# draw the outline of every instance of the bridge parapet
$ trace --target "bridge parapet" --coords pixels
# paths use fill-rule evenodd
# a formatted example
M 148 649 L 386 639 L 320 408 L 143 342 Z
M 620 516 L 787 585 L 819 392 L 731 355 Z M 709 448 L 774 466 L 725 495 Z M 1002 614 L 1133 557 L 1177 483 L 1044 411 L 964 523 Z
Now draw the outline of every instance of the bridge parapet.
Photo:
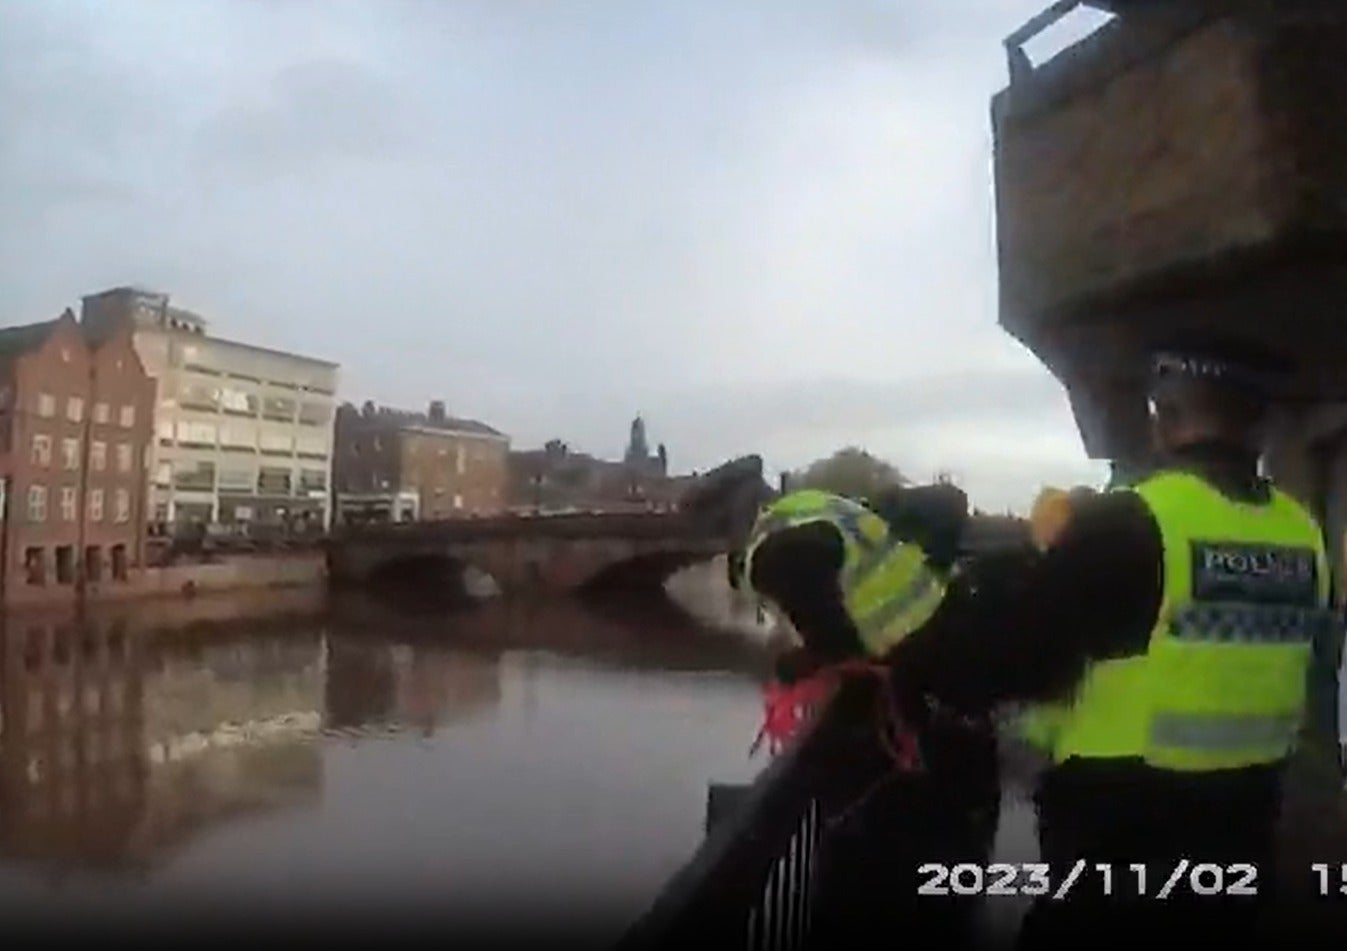
M 700 521 L 676 512 L 620 513 L 577 513 L 529 515 L 517 514 L 489 517 L 369 525 L 343 528 L 334 533 L 332 541 L 337 544 L 358 540 L 374 542 L 429 539 L 468 540 L 474 539 L 531 537 L 539 538 L 691 537 L 709 534 Z
M 569 592 L 599 583 L 648 587 L 662 582 L 671 572 L 725 552 L 729 542 L 698 521 L 676 514 L 624 513 L 530 517 L 512 516 L 365 527 L 343 531 L 328 541 L 328 578 L 336 584 L 361 585 L 382 578 L 398 581 L 419 577 L 418 584 L 441 585 L 470 565 L 489 575 L 507 592 L 534 590 Z

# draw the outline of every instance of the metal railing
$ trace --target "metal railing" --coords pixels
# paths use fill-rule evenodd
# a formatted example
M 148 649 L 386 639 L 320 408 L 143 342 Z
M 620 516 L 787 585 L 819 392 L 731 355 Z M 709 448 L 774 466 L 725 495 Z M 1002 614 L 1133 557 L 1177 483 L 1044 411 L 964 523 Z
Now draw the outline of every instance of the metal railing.
M 807 947 L 815 924 L 822 870 L 826 867 L 828 816 L 836 805 L 838 785 L 833 767 L 839 751 L 847 748 L 849 724 L 856 722 L 853 714 L 872 698 L 870 683 L 846 683 L 787 750 L 769 765 L 735 805 L 731 815 L 714 825 L 698 851 L 672 878 L 643 917 L 630 928 L 618 945 L 618 951 L 687 947 L 706 942 L 706 946 L 753 949 L 787 949 Z
M 698 851 L 667 883 L 648 910 L 624 935 L 615 951 L 692 947 L 696 946 L 777 949 L 829 946 L 834 921 L 849 932 L 846 913 L 833 916 L 833 877 L 846 866 L 866 858 L 842 840 L 842 822 L 866 806 L 877 747 L 874 715 L 878 684 L 870 679 L 846 681 L 786 750 L 737 799 L 724 819 L 708 822 L 708 834 Z M 965 567 L 955 584 L 988 590 L 1015 583 L 1021 561 L 1032 552 L 1027 523 L 1017 519 L 973 518 L 961 542 Z M 870 803 L 866 811 L 891 809 L 890 803 Z M 914 816 L 899 821 L 920 824 L 928 817 Z M 989 793 L 998 794 L 994 772 Z

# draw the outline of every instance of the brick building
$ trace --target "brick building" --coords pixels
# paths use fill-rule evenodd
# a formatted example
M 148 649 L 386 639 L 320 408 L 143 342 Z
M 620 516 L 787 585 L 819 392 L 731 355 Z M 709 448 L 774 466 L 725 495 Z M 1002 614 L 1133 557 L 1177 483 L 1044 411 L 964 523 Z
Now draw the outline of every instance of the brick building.
M 101 339 L 88 338 L 69 310 L 56 320 L 0 330 L 0 475 L 4 488 L 0 593 L 5 603 L 46 601 L 127 581 L 144 563 L 146 520 L 146 454 L 151 431 L 154 387 L 136 354 L 128 332 L 114 332 Z
M 171 305 L 169 294 L 122 286 L 83 297 L 81 323 L 90 333 L 105 334 L 131 325 L 133 345 L 157 389 L 150 465 L 149 518 L 157 524 L 222 525 L 238 531 L 252 524 L 315 528 L 329 525 L 333 415 L 339 368 L 328 361 L 225 339 L 210 331 L 210 322 L 199 314 Z
M 333 473 L 335 511 L 342 522 L 369 520 L 430 520 L 497 513 L 507 507 L 509 438 L 481 421 L 446 416 L 444 403 L 433 400 L 425 413 L 392 409 L 367 402 L 360 408 L 344 403 L 336 413 Z
M 649 451 L 644 420 L 638 415 L 631 423 L 628 443 L 622 461 L 609 461 L 584 453 L 575 452 L 559 439 L 550 440 L 542 449 L 513 452 L 510 456 L 510 507 L 522 511 L 538 511 L 643 509 L 673 505 L 689 483 L 689 478 L 669 477 L 667 448 L 661 443 L 653 454 Z

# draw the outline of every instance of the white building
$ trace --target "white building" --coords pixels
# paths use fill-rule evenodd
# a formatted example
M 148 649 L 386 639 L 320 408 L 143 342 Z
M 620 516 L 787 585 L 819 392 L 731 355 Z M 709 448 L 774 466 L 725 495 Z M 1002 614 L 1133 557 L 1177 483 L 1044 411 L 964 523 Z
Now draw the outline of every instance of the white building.
M 151 520 L 155 522 L 278 523 L 296 519 L 330 525 L 330 488 L 338 366 L 330 362 L 209 336 L 205 318 L 169 304 L 168 294 L 123 287 L 83 297 L 81 320 L 95 329 L 129 319 L 135 322 L 134 342 L 145 368 L 157 383 L 155 431 L 149 466 Z

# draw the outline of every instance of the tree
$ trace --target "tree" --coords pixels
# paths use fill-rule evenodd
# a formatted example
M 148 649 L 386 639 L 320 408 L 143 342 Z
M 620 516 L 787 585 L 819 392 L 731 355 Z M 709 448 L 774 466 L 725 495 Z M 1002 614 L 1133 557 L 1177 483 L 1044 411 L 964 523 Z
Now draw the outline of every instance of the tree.
M 867 497 L 887 487 L 911 484 L 895 466 L 857 447 L 846 447 L 826 458 L 815 461 L 801 472 L 790 474 L 789 489 L 813 488 L 853 497 Z

